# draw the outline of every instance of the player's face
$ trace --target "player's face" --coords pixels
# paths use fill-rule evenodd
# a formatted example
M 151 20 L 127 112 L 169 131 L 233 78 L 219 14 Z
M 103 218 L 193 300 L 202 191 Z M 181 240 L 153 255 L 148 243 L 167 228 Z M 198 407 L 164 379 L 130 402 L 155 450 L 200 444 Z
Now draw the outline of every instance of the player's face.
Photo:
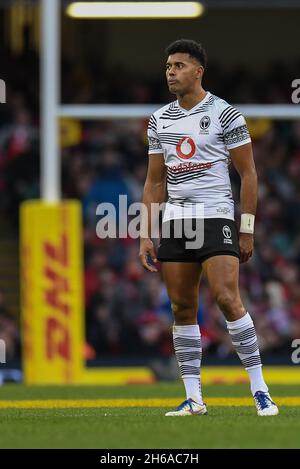
M 179 95 L 183 95 L 187 93 L 192 92 L 198 84 L 203 74 L 203 68 L 198 62 L 198 61 L 186 53 L 176 53 L 169 56 L 167 60 L 166 67 L 166 76 L 169 89 L 170 92 Z

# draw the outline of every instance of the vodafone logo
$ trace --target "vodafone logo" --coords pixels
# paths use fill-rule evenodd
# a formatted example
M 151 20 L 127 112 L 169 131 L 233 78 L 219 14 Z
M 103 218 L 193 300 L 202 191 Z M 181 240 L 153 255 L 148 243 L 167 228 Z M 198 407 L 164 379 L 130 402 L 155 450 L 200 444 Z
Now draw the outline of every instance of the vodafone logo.
M 184 137 L 177 143 L 176 147 L 176 151 L 178 156 L 183 159 L 190 159 L 194 155 L 196 150 L 196 146 L 192 138 L 188 137 Z

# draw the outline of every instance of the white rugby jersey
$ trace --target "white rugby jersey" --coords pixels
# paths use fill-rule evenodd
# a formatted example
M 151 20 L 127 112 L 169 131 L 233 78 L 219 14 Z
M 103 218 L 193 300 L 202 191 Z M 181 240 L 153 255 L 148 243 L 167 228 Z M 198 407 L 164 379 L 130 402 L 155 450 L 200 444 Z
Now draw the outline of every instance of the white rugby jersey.
M 188 111 L 181 107 L 176 100 L 153 113 L 149 121 L 148 129 L 149 155 L 163 153 L 167 172 L 167 183 L 168 199 L 163 219 L 165 221 L 170 219 L 195 217 L 214 218 L 225 218 L 234 220 L 234 205 L 229 174 L 230 155 L 229 150 L 244 144 L 251 142 L 250 136 L 244 118 L 239 111 L 217 96 L 208 92 L 203 100 L 194 107 Z

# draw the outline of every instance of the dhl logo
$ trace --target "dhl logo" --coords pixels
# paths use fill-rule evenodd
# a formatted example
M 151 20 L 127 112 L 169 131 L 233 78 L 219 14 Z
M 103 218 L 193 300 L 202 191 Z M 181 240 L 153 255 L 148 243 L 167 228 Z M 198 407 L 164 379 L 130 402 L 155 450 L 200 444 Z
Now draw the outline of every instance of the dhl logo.
M 71 289 L 69 276 L 70 268 L 69 244 L 67 235 L 63 233 L 58 245 L 48 242 L 43 242 L 43 251 L 46 258 L 44 272 L 48 286 L 45 290 L 44 295 L 44 300 L 54 313 L 49 315 L 46 321 L 46 355 L 49 360 L 52 360 L 58 356 L 67 361 L 71 361 L 71 340 L 70 331 L 66 324 L 66 318 L 70 319 L 71 313 L 71 304 L 65 299 L 66 294 L 70 294 Z

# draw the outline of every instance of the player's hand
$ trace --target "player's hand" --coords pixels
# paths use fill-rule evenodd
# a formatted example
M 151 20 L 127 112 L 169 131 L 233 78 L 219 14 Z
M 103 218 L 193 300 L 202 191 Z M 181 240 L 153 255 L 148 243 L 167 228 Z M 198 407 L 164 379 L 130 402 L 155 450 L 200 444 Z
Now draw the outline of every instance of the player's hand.
M 148 261 L 152 260 L 156 264 L 157 260 L 154 246 L 152 241 L 148 238 L 144 238 L 140 240 L 140 251 L 139 256 L 141 263 L 145 269 L 149 270 L 151 272 L 155 272 L 159 271 Z
M 240 263 L 242 263 L 247 262 L 252 255 L 253 253 L 254 242 L 254 238 L 253 234 L 244 233 L 240 233 L 239 241 L 240 253 Z

